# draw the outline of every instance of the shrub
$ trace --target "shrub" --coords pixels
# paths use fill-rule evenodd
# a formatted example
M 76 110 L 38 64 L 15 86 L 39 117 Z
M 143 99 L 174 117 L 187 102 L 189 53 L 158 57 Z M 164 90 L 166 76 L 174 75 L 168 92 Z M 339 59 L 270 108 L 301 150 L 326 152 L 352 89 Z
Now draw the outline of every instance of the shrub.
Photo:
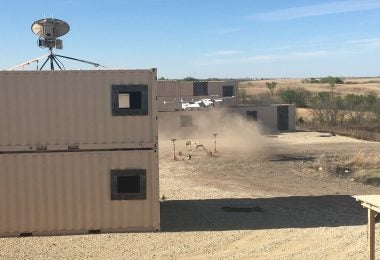
M 311 95 L 309 91 L 304 88 L 300 87 L 296 88 L 288 88 L 279 92 L 279 96 L 280 96 L 282 102 L 291 104 L 295 104 L 298 107 L 307 107 L 307 103 L 309 98 Z
M 320 83 L 336 84 L 344 84 L 343 80 L 341 78 L 337 77 L 333 77 L 329 76 L 330 77 L 325 77 L 320 79 Z
M 200 80 L 193 77 L 186 77 L 182 79 L 184 80 L 182 81 L 198 81 Z
M 305 79 L 301 82 L 305 83 L 309 83 L 313 84 L 314 83 L 320 83 L 337 84 L 344 84 L 344 82 L 341 78 L 337 77 L 333 77 L 330 76 L 319 79 L 314 78 L 306 79 Z

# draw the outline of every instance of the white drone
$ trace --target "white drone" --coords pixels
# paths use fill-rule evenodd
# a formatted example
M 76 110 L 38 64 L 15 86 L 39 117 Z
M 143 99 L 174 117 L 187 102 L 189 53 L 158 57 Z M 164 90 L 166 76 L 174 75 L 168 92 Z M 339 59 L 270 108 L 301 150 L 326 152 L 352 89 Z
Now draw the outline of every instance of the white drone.
M 181 100 L 179 101 L 164 101 L 164 104 L 175 103 L 181 103 L 181 106 L 182 110 L 190 110 L 204 108 L 208 108 L 212 105 L 215 109 L 215 103 L 220 102 L 221 102 L 226 99 L 234 98 L 234 96 L 230 96 L 232 97 L 216 98 L 209 98 L 201 99 L 196 101 L 192 100 L 193 101 L 184 101 L 181 97 Z

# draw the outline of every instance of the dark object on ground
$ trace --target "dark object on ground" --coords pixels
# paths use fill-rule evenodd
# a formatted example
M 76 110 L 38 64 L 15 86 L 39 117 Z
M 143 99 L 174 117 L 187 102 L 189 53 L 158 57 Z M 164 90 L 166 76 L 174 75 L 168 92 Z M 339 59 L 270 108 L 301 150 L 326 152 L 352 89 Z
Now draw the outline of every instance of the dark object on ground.
M 234 205 L 230 206 L 222 207 L 222 210 L 228 212 L 263 212 L 263 211 L 262 207 L 258 206 L 253 206 L 237 205 Z

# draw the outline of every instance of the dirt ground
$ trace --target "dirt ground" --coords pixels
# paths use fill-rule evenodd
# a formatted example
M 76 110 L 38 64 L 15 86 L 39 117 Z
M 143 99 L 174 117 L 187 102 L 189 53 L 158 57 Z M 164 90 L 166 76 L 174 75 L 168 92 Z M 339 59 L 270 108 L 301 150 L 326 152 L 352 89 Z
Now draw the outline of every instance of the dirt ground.
M 367 259 L 366 211 L 350 196 L 362 194 L 380 194 L 380 188 L 365 185 L 354 181 L 349 178 L 339 178 L 328 171 L 328 162 L 345 161 L 359 152 L 375 152 L 380 150 L 380 143 L 367 142 L 339 136 L 328 136 L 313 132 L 296 132 L 272 136 L 261 136 L 253 140 L 247 140 L 246 145 L 252 149 L 241 151 L 235 149 L 230 141 L 226 142 L 221 136 L 217 141 L 217 152 L 211 157 L 202 151 L 194 151 L 191 160 L 173 160 L 172 144 L 169 139 L 160 140 L 160 194 L 165 197 L 161 205 L 161 232 L 153 233 L 136 233 L 49 237 L 0 238 L 0 259 L 60 259 L 87 258 L 110 259 L 257 259 Z M 185 155 L 188 153 L 184 140 L 177 140 L 176 148 Z M 209 150 L 214 150 L 214 139 L 198 140 Z M 380 237 L 376 243 L 378 256 L 380 256 Z M 379 227 L 376 233 L 380 235 Z

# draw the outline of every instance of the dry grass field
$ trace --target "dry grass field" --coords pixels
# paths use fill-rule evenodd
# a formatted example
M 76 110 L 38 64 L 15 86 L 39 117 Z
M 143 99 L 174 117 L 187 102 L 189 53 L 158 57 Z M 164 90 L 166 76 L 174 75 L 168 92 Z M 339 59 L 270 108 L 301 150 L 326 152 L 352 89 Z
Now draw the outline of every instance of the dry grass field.
M 249 149 L 235 149 L 234 142 L 221 136 L 217 141 L 218 152 L 211 157 L 200 151 L 194 152 L 191 160 L 173 161 L 172 145 L 169 139 L 160 139 L 160 194 L 166 198 L 161 204 L 161 232 L 44 237 L 0 238 L 0 259 L 208 259 L 367 259 L 366 211 L 349 195 L 368 194 L 379 194 L 380 188 L 365 185 L 346 177 L 339 177 L 334 170 L 336 165 L 354 165 L 359 166 L 359 162 L 372 164 L 362 159 L 367 154 L 373 154 L 380 150 L 380 143 L 362 141 L 340 136 L 328 136 L 315 132 L 296 132 L 272 136 L 258 136 L 246 140 L 245 144 Z M 214 149 L 213 138 L 198 140 L 210 150 Z M 177 140 L 177 150 L 187 153 L 185 140 Z M 380 239 L 377 239 L 377 255 L 380 256 Z M 380 237 L 380 228 L 376 233 Z
M 291 88 L 298 87 L 302 87 L 312 92 L 316 92 L 331 91 L 329 84 L 313 83 L 315 84 L 306 83 L 302 83 L 302 79 L 275 79 L 273 80 L 268 80 L 246 81 L 239 83 L 239 87 L 244 89 L 247 91 L 247 95 L 255 95 L 265 93 L 269 93 L 269 91 L 266 87 L 265 83 L 274 81 L 274 82 L 278 83 L 277 87 L 275 88 L 275 92 L 281 89 Z M 343 95 L 351 93 L 358 94 L 367 94 L 371 92 L 375 93 L 380 96 L 380 78 L 346 78 L 345 81 L 348 84 L 337 84 L 334 91 L 339 94 Z
M 296 119 L 301 117 L 307 123 L 300 127 L 305 127 L 309 129 L 321 131 L 333 131 L 340 134 L 368 140 L 380 141 L 380 126 L 377 120 L 376 103 L 371 105 L 371 113 L 367 109 L 365 113 L 362 112 L 356 113 L 354 108 L 361 109 L 366 106 L 363 102 L 360 105 L 345 97 L 346 94 L 351 94 L 367 96 L 369 94 L 376 94 L 380 99 L 380 78 L 344 78 L 344 84 L 335 84 L 333 92 L 337 95 L 344 97 L 344 104 L 346 111 L 344 118 L 344 122 L 343 126 L 337 125 L 318 125 L 319 121 L 318 115 L 313 114 L 311 108 L 296 108 Z M 298 88 L 303 89 L 298 91 L 299 95 L 298 106 L 312 106 L 309 98 L 315 96 L 304 94 L 303 88 L 313 94 L 321 92 L 332 92 L 330 84 L 326 83 L 305 83 L 304 79 L 270 79 L 268 80 L 242 81 L 238 84 L 241 91 L 241 100 L 246 103 L 265 104 L 286 102 L 281 97 L 281 92 L 289 88 L 294 90 Z M 277 83 L 274 92 L 274 96 L 272 97 L 269 90 L 265 84 L 272 81 Z M 354 123 L 359 117 L 361 117 L 361 124 Z M 285 96 L 289 97 L 289 93 Z

